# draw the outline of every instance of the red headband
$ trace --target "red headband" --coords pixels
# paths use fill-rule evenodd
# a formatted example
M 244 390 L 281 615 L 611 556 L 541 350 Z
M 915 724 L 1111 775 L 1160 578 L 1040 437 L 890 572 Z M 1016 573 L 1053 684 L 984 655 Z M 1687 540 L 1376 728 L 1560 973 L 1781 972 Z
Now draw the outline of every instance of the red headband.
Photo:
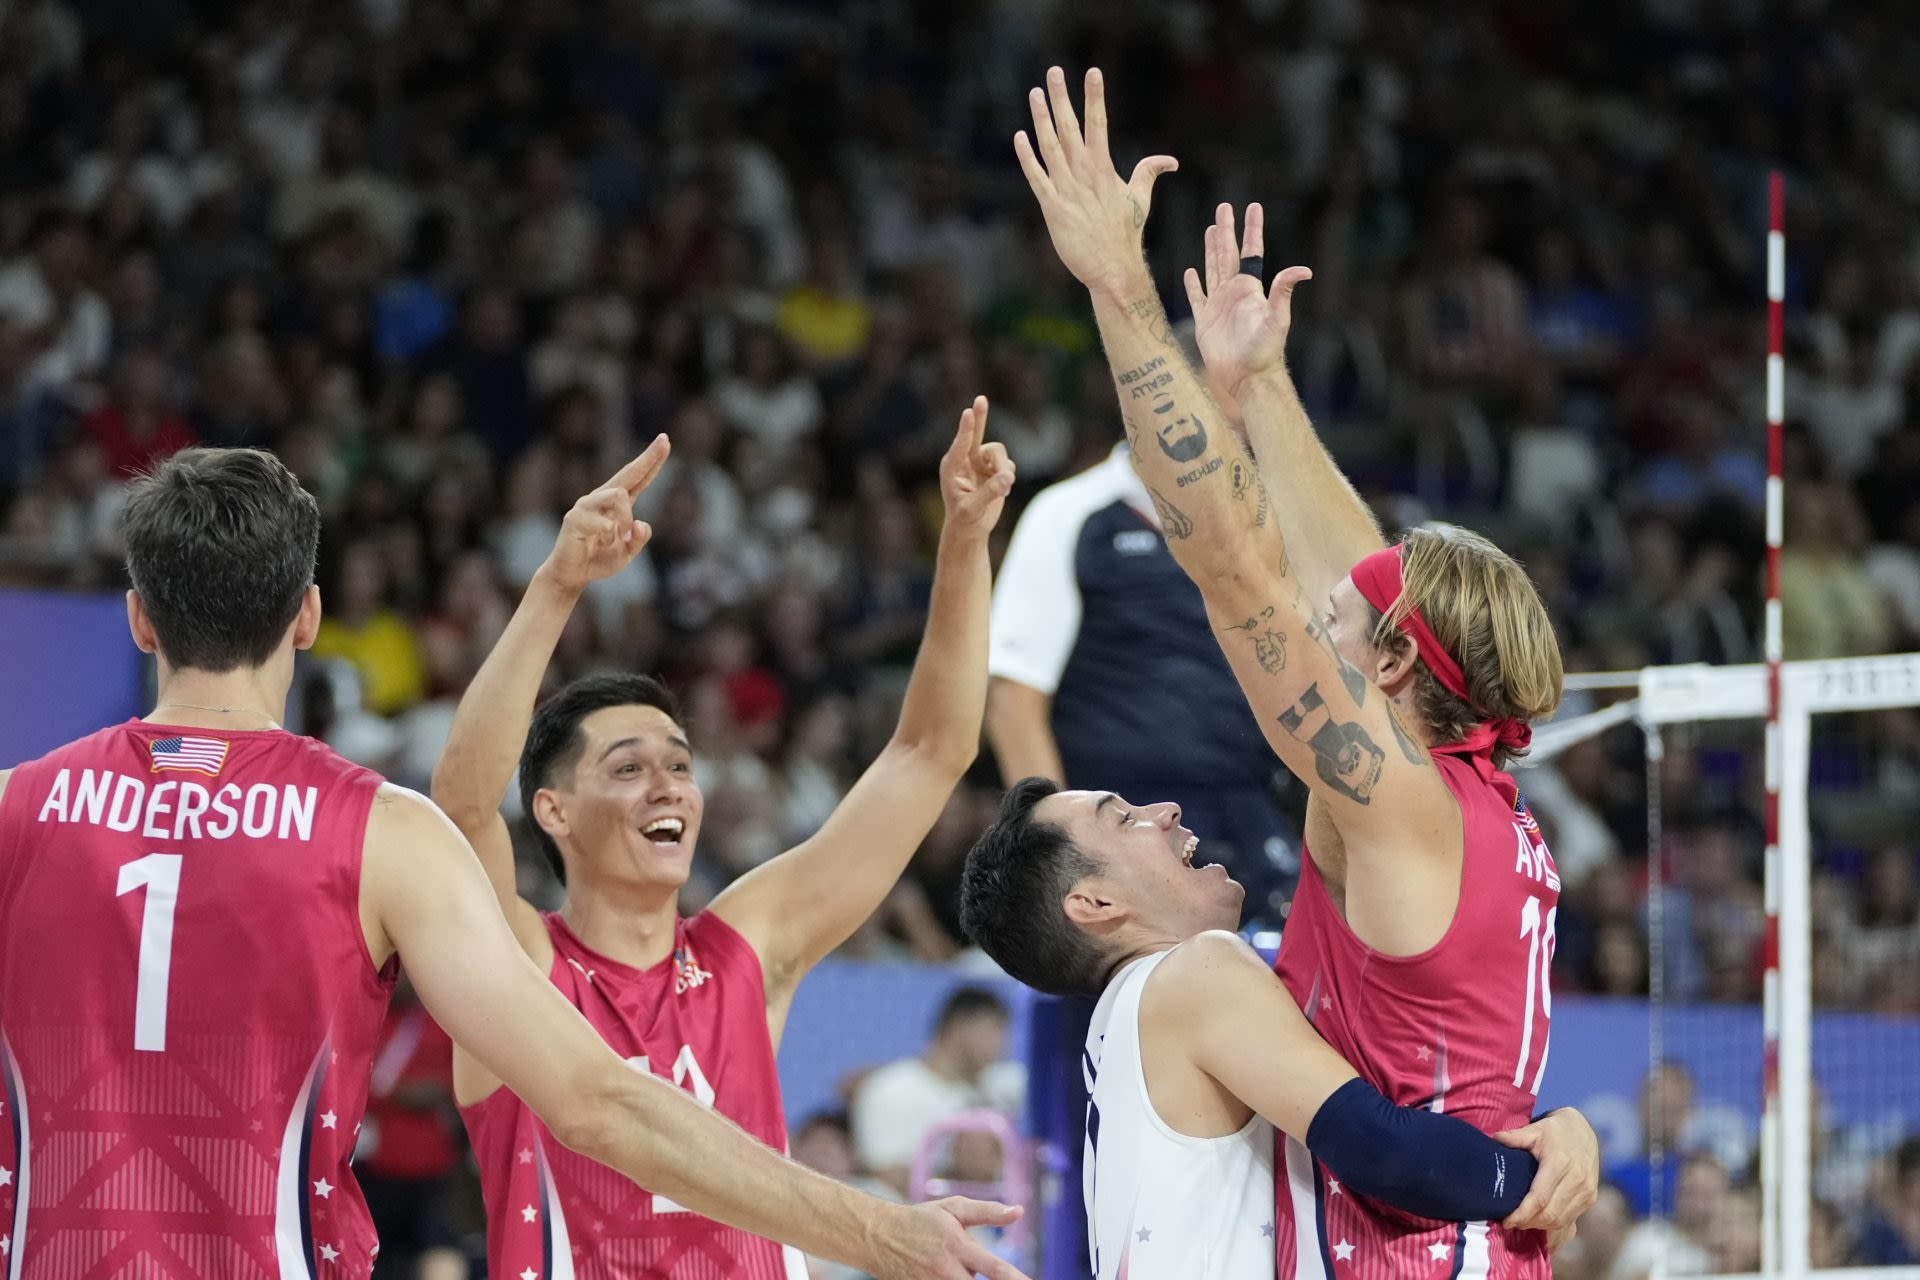
M 1404 593 L 1402 549 L 1397 545 L 1370 554 L 1355 565 L 1349 576 L 1364 599 L 1383 615 L 1389 615 Z M 1443 687 L 1472 706 L 1465 675 L 1453 656 L 1441 645 L 1417 608 L 1410 608 L 1396 626 L 1414 641 L 1418 655 Z M 1494 718 L 1476 725 L 1461 742 L 1433 747 L 1434 752 L 1463 754 L 1487 761 L 1482 775 L 1492 777 L 1491 754 L 1496 745 L 1511 751 L 1524 750 L 1532 738 L 1529 726 L 1511 718 Z

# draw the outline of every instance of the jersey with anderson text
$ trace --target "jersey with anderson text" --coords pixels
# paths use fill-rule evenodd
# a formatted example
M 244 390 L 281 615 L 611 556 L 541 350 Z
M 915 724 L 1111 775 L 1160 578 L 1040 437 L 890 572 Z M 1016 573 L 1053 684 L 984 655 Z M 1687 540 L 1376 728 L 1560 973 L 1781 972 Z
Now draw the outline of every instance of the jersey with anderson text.
M 0 805 L 0 1254 L 8 1280 L 97 1280 L 130 1275 L 160 1280 L 358 1280 L 369 1275 L 379 1246 L 348 1164 L 365 1101 L 370 1057 L 392 989 L 392 972 L 376 972 L 366 948 L 359 908 L 361 855 L 369 811 L 381 779 L 313 740 L 282 732 L 170 728 L 135 720 L 94 734 L 14 770 Z

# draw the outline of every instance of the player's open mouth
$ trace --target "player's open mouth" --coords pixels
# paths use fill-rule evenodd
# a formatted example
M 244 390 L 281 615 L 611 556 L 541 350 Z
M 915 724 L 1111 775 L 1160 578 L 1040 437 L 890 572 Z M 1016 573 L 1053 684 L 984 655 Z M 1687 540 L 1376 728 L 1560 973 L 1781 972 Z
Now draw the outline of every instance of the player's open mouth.
M 677 817 L 660 817 L 647 824 L 642 830 L 642 836 L 659 846 L 677 845 L 685 831 L 685 821 Z
M 1183 848 L 1182 855 L 1182 862 L 1189 867 L 1193 867 L 1193 859 L 1198 847 L 1198 836 L 1190 834 Z

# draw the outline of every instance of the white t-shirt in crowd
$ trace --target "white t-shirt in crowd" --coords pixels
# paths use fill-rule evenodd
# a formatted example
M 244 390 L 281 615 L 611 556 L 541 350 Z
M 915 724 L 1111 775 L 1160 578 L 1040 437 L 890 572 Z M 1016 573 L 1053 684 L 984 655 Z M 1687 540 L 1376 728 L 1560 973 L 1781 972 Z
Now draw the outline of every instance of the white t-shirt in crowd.
M 922 1059 L 915 1057 L 897 1061 L 874 1071 L 861 1085 L 853 1100 L 850 1119 L 856 1156 L 863 1167 L 875 1171 L 911 1165 L 926 1133 L 937 1123 L 965 1111 L 987 1107 L 1016 1117 L 1025 1099 L 1025 1069 L 1020 1063 L 1002 1062 L 989 1067 L 976 1084 L 953 1081 L 934 1072 Z

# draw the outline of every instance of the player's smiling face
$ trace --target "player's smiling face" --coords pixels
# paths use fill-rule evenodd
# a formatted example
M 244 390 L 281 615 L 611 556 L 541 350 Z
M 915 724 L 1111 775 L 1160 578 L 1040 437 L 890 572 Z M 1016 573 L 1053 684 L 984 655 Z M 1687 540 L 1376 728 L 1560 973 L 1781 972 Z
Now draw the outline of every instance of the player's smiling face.
M 1067 791 L 1042 799 L 1034 810 L 1037 819 L 1059 825 L 1076 844 L 1101 864 L 1100 870 L 1077 885 L 1076 890 L 1120 918 L 1146 931 L 1182 940 L 1209 929 L 1237 929 L 1245 890 L 1221 866 L 1197 857 L 1198 838 L 1180 822 L 1180 807 L 1169 802 L 1138 806 L 1111 792 Z
M 677 887 L 687 880 L 703 809 L 703 796 L 693 777 L 692 753 L 682 728 L 662 710 L 653 706 L 625 705 L 599 709 L 580 723 L 585 746 L 574 768 L 573 787 L 562 799 L 569 830 L 563 843 L 568 857 L 570 886 L 595 876 Z

